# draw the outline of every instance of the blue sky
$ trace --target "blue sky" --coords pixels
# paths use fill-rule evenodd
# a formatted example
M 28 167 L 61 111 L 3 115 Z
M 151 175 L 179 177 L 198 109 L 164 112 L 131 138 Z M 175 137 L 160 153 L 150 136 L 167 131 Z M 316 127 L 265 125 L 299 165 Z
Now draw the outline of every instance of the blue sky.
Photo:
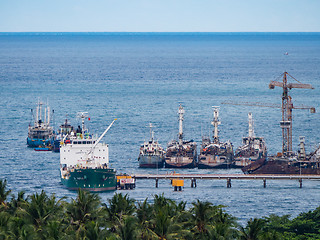
M 320 32 L 320 0 L 0 0 L 0 32 Z

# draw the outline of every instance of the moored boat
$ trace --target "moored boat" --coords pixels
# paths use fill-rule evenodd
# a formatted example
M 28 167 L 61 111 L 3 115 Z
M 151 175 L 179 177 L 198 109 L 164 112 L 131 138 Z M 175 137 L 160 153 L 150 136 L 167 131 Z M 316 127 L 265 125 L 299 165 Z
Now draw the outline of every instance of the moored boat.
M 164 155 L 165 151 L 164 150 L 156 140 L 154 140 L 154 133 L 152 130 L 152 125 L 151 123 L 149 124 L 150 130 L 150 140 L 145 142 L 141 145 L 138 159 L 139 163 L 139 167 L 144 168 L 162 168 L 164 163 Z
M 93 135 L 89 133 L 84 124 L 84 120 L 88 117 L 88 113 L 82 112 L 77 115 L 82 119 L 82 124 L 81 133 L 74 134 L 71 131 L 70 140 L 63 142 L 60 148 L 60 165 L 61 181 L 68 189 L 73 190 L 80 188 L 85 190 L 98 192 L 116 189 L 116 170 L 109 167 L 109 149 L 108 144 L 100 142 L 113 124 L 116 119 L 113 121 L 99 138 L 94 137 Z
M 184 141 L 183 138 L 183 120 L 184 110 L 182 106 L 180 105 L 178 113 L 179 115 L 179 128 L 178 141 L 174 140 L 168 143 L 165 160 L 165 167 L 168 168 L 195 168 L 197 164 L 197 156 L 196 143 L 192 140 L 188 141 Z
M 36 148 L 40 146 L 43 146 L 41 147 L 52 145 L 54 140 L 54 133 L 53 128 L 50 124 L 51 120 L 51 113 L 49 105 L 43 108 L 43 104 L 39 99 L 36 109 L 35 117 L 33 109 L 31 109 L 32 115 L 33 125 L 29 124 L 28 130 L 27 145 L 29 147 Z M 44 110 L 44 115 L 43 113 Z
M 233 163 L 233 167 L 237 168 L 241 168 L 249 165 L 252 163 L 261 159 L 266 159 L 267 155 L 267 150 L 264 138 L 255 136 L 254 129 L 254 123 L 252 115 L 252 113 L 248 113 L 248 137 L 243 137 L 242 140 L 242 146 L 236 149 Z
M 63 124 L 61 124 L 59 129 L 56 135 L 53 144 L 53 148 L 51 149 L 55 152 L 60 152 L 60 145 L 62 141 L 70 140 L 69 139 L 67 139 L 68 134 L 70 137 L 71 132 L 74 130 L 72 124 L 71 126 L 66 118 L 65 121 Z
M 242 169 L 243 172 L 247 174 L 320 174 L 320 146 L 313 152 L 307 155 L 305 149 L 304 137 L 300 137 L 300 145 L 299 143 L 300 148 L 298 153 L 293 153 L 289 155 L 283 155 L 279 153 L 275 156 L 269 156 L 266 158 L 262 158 L 259 160 L 250 164 Z
M 202 137 L 202 143 L 199 157 L 198 158 L 198 169 L 215 168 L 230 168 L 233 158 L 233 147 L 231 141 L 223 142 L 219 141 L 219 134 L 218 127 L 221 123 L 219 120 L 219 107 L 214 107 L 213 117 L 213 121 L 210 123 L 214 126 L 213 135 L 213 139 L 212 143 L 210 137 Z

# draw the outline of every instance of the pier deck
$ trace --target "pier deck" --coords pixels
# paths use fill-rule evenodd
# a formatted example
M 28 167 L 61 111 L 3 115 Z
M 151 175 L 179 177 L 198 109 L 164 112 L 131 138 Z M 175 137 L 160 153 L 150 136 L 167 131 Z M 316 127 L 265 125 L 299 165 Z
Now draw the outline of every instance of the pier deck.
M 196 187 L 196 180 L 227 180 L 227 187 L 231 189 L 231 180 L 263 180 L 263 186 L 266 187 L 266 180 L 297 180 L 300 184 L 300 189 L 302 186 L 302 180 L 320 180 L 320 175 L 284 175 L 276 174 L 272 175 L 268 174 L 132 174 L 131 176 L 136 179 L 148 179 L 157 181 L 155 187 L 158 187 L 158 179 L 166 179 L 170 180 L 175 179 L 191 180 L 191 187 Z
M 320 180 L 320 175 L 284 175 L 276 174 L 272 175 L 268 174 L 132 174 L 131 176 L 136 179 L 171 179 L 175 178 L 184 179 L 228 179 L 251 180 L 261 180 L 265 179 L 270 180 L 297 180 L 301 179 L 308 180 Z

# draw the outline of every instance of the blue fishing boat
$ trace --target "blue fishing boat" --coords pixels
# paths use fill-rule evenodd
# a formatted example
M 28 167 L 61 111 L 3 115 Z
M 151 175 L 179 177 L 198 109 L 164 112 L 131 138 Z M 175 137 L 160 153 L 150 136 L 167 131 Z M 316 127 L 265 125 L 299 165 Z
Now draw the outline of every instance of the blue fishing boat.
M 36 148 L 40 146 L 48 146 L 53 144 L 55 134 L 54 133 L 53 128 L 50 124 L 51 120 L 51 114 L 50 107 L 48 106 L 43 106 L 44 104 L 40 101 L 39 100 L 36 108 L 36 112 L 34 113 L 33 109 L 31 109 L 33 124 L 33 126 L 30 122 L 28 129 L 28 133 L 27 142 L 28 147 Z

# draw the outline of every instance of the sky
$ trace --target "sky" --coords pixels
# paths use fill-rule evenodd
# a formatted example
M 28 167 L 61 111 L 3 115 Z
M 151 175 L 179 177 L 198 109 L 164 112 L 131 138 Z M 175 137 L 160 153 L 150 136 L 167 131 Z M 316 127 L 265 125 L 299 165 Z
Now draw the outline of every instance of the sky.
M 0 32 L 320 32 L 320 0 L 0 0 Z

